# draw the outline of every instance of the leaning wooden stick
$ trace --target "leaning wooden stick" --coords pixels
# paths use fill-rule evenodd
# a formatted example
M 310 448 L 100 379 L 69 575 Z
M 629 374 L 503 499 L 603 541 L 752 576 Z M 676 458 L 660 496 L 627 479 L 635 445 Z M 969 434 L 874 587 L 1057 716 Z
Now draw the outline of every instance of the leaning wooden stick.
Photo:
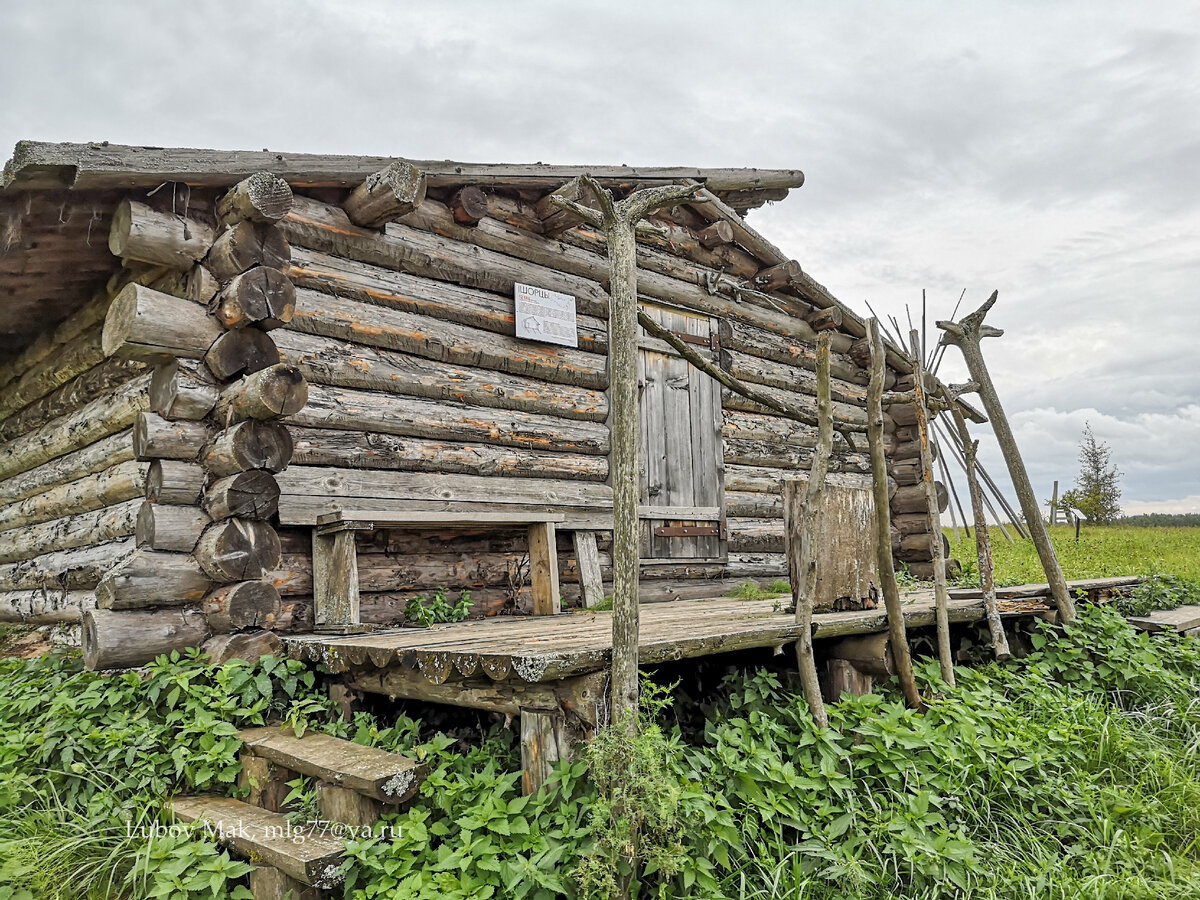
M 902 691 L 909 706 L 916 709 L 925 709 L 915 680 L 891 551 L 891 528 L 887 465 L 884 446 L 882 401 L 884 389 L 885 365 L 884 348 L 878 319 L 872 318 L 866 322 L 871 351 L 871 370 L 867 396 L 868 430 L 876 518 L 878 575 L 887 613 L 890 643 Z
M 1031 538 L 1037 550 L 1062 621 L 1069 625 L 1076 621 L 1076 611 L 1062 571 L 1041 515 L 1041 511 L 1011 429 L 982 355 L 980 344 L 981 338 L 1002 336 L 1004 331 L 984 324 L 985 316 L 997 300 L 998 292 L 994 292 L 981 307 L 958 322 L 940 321 L 936 323 L 944 333 L 940 341 L 958 346 L 962 352 L 972 380 L 978 384 L 978 391 L 1005 459 Z
M 1008 659 L 1011 654 L 999 613 L 995 587 L 992 554 L 983 501 L 983 494 L 976 472 L 976 454 L 979 442 L 971 439 L 965 417 L 957 403 L 951 402 L 951 410 L 959 437 L 965 449 L 966 476 L 976 532 L 977 556 L 986 615 L 991 635 L 994 656 L 999 662 Z
M 700 185 L 668 185 L 640 190 L 617 202 L 611 192 L 588 175 L 580 179 L 596 198 L 596 209 L 553 194 L 550 201 L 561 209 L 569 210 L 605 234 L 608 248 L 610 282 L 609 351 L 611 421 L 612 425 L 610 461 L 613 490 L 613 512 L 612 723 L 633 730 L 637 727 L 639 628 L 640 521 L 638 517 L 639 451 L 637 367 L 637 303 L 636 224 L 647 214 L 692 196 Z
M 744 383 L 719 366 L 706 359 L 676 335 L 656 322 L 645 313 L 638 310 L 638 322 L 650 336 L 665 342 L 689 363 L 739 395 L 769 408 L 785 417 L 807 425 L 820 427 L 819 415 L 787 404 Z M 855 426 L 831 421 L 831 429 L 842 434 L 851 450 L 857 450 L 853 440 Z
M 823 537 L 819 529 L 819 511 L 833 445 L 830 373 L 830 338 L 828 332 L 822 332 L 818 338 L 817 361 L 817 403 L 819 423 L 819 437 L 801 500 L 799 479 L 785 479 L 784 484 L 784 513 L 787 532 L 787 558 L 799 635 L 796 645 L 797 661 L 803 690 L 815 723 L 821 728 L 828 727 L 828 717 L 824 706 L 813 654 L 812 633 L 813 609 L 818 577 L 814 542 Z
M 931 528 L 931 558 L 934 582 L 936 631 L 941 674 L 947 685 L 954 687 L 956 683 L 953 664 L 949 622 L 949 596 L 946 578 L 944 549 L 940 518 L 940 507 L 933 475 L 933 462 L 929 436 L 929 415 L 920 335 L 916 329 L 912 329 L 909 336 L 913 368 L 915 403 L 920 452 L 922 484 L 925 492 Z

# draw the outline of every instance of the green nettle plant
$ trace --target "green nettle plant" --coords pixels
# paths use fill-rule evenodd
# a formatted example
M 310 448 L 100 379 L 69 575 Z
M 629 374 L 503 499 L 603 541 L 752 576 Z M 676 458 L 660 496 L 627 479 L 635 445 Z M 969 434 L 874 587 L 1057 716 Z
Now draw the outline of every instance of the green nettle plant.
M 212 667 L 196 656 L 161 658 L 143 672 L 104 677 L 83 671 L 75 657 L 0 661 L 0 900 L 143 898 L 186 900 L 245 898 L 245 866 L 195 833 L 157 832 L 164 799 L 181 790 L 236 794 L 238 727 L 282 720 L 425 761 L 430 774 L 409 806 L 387 814 L 370 837 L 348 841 L 345 865 L 347 900 L 394 898 L 543 900 L 622 897 L 751 900 L 784 897 L 814 900 L 1097 898 L 1200 898 L 1200 641 L 1175 635 L 1138 633 L 1113 608 L 1083 607 L 1077 627 L 1065 632 L 1041 623 L 1025 659 L 958 670 L 954 690 L 941 682 L 936 661 L 917 668 L 930 705 L 923 716 L 905 707 L 894 684 L 882 683 L 877 693 L 828 705 L 829 728 L 817 729 L 804 701 L 769 671 L 731 673 L 720 689 L 701 699 L 647 685 L 640 728 L 606 730 L 572 762 L 560 763 L 546 788 L 534 797 L 519 793 L 519 754 L 512 728 L 499 721 L 472 740 L 429 731 L 402 713 L 385 720 L 362 711 L 345 723 L 302 663 L 276 659 Z M 299 782 L 295 799 L 304 805 L 311 787 Z M 1179 590 L 1165 578 L 1150 590 Z
M 404 613 L 405 624 L 426 627 L 436 624 L 463 621 L 468 617 L 471 609 L 471 592 L 465 589 L 460 592 L 459 599 L 453 604 L 449 601 L 446 587 L 438 587 L 430 597 L 422 595 L 412 598 L 407 602 Z

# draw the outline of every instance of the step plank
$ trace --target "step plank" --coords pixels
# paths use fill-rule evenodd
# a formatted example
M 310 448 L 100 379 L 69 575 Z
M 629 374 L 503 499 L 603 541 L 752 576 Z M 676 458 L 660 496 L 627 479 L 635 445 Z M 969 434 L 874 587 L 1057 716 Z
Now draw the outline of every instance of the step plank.
M 1072 580 L 1067 582 L 1068 590 L 1073 594 L 1077 591 L 1094 592 L 1132 586 L 1140 583 L 1142 579 L 1136 576 Z M 997 599 L 1026 599 L 1051 598 L 1050 586 L 1046 583 L 1032 583 L 1021 585 L 996 588 Z M 980 588 L 952 589 L 949 596 L 953 599 L 975 599 L 982 598 L 982 592 Z
M 1200 606 L 1183 606 L 1173 609 L 1155 611 L 1146 616 L 1134 617 L 1129 618 L 1130 623 L 1141 630 L 1152 632 L 1174 630 L 1183 633 L 1200 627 Z
M 270 812 L 231 798 L 212 796 L 181 796 L 171 800 L 169 804 L 177 819 L 187 823 L 203 820 L 211 827 L 215 840 L 254 860 L 271 866 L 302 883 L 324 889 L 332 888 L 341 883 L 342 877 L 337 871 L 342 861 L 345 848 L 343 840 L 320 831 L 312 831 L 291 824 L 285 815 Z
M 301 738 L 275 725 L 241 731 L 239 735 L 247 752 L 286 768 L 311 776 L 390 804 L 401 803 L 413 795 L 426 775 L 427 767 L 407 757 L 311 731 Z

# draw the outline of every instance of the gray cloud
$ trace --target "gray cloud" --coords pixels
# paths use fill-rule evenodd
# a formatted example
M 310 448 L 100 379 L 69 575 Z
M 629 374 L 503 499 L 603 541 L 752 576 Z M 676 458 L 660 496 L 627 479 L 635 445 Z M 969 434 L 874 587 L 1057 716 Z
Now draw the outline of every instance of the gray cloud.
M 800 166 L 809 180 L 784 203 L 753 213 L 752 221 L 846 302 L 865 314 L 864 300 L 901 320 L 927 290 L 931 317 L 946 316 L 964 287 L 967 310 L 1000 288 L 994 319 L 1008 334 L 985 349 L 1040 491 L 1073 476 L 1078 432 L 1088 418 L 1127 474 L 1125 495 L 1130 502 L 1194 504 L 1200 367 L 1194 345 L 1200 326 L 1200 210 L 1194 186 L 1200 143 L 1200 32 L 1191 2 L 1010 4 L 750 2 L 440 4 L 317 0 L 183 4 L 114 0 L 98 8 L 51 0 L 0 6 L 0 75 L 9 90 L 0 111 L 0 145 L 24 138 L 377 154 L 479 160 Z M 952 352 L 943 372 L 958 378 L 962 367 Z

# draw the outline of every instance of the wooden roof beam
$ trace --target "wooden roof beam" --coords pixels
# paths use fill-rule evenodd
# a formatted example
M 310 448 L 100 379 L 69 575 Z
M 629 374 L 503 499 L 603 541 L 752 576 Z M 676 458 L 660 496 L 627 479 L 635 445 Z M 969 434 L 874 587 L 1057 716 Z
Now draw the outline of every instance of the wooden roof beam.
M 195 186 L 228 187 L 255 173 L 266 172 L 281 176 L 295 188 L 336 187 L 351 189 L 395 160 L 387 157 L 299 154 L 264 151 L 230 151 L 122 146 L 104 143 L 54 143 L 23 141 L 17 144 L 12 159 L 6 164 L 4 182 L 7 189 L 44 189 L 70 187 L 80 190 L 151 187 L 167 181 L 180 181 Z M 482 186 L 510 185 L 550 191 L 585 173 L 615 189 L 628 189 L 683 180 L 697 180 L 715 192 L 778 191 L 802 186 L 804 173 L 794 169 L 597 166 L 564 166 L 540 164 L 469 163 L 440 160 L 409 160 L 427 175 L 429 189 L 474 184 Z

